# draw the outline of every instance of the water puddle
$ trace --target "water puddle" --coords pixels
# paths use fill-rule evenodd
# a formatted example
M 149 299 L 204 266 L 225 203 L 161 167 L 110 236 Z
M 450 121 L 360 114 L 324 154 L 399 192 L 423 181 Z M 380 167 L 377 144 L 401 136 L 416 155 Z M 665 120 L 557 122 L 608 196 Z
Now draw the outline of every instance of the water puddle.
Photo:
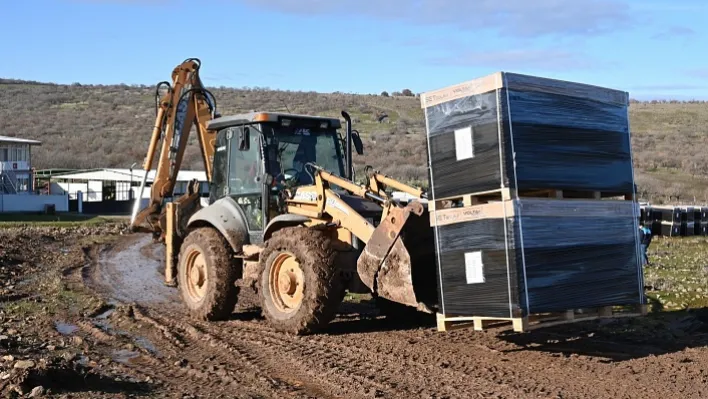
M 159 355 L 157 348 L 149 339 L 141 336 L 135 336 L 129 332 L 123 330 L 115 329 L 111 324 L 109 320 L 110 315 L 116 310 L 111 308 L 93 318 L 93 324 L 109 334 L 131 339 L 137 347 L 149 352 L 154 355 Z
M 96 318 L 92 320 L 93 325 L 99 328 L 108 334 L 112 335 L 125 336 L 130 335 L 126 332 L 121 330 L 117 330 L 111 325 L 110 321 L 106 318 Z
M 116 253 L 110 252 L 100 256 L 97 273 L 93 280 L 105 289 L 112 300 L 125 303 L 150 304 L 155 304 L 159 303 L 168 306 L 178 302 L 178 291 L 165 285 L 162 261 L 164 250 L 160 245 L 152 243 L 151 235 L 145 235 L 126 248 Z
M 113 351 L 113 357 L 112 355 L 113 360 L 120 363 L 127 364 L 131 361 L 130 360 L 135 358 L 139 356 L 139 355 L 136 351 L 132 351 L 124 349 L 119 350 Z
M 95 315 L 95 319 L 102 320 L 107 320 L 115 311 L 115 309 L 114 308 L 110 308 L 108 309 L 102 313 L 96 316 Z
M 71 335 L 73 334 L 79 329 L 78 326 L 69 323 L 58 321 L 57 321 L 53 324 L 55 324 L 55 328 L 60 334 L 65 335 Z
M 134 340 L 135 344 L 140 347 L 150 352 L 151 354 L 156 355 L 158 354 L 158 351 L 156 347 L 151 341 L 144 337 L 136 337 Z

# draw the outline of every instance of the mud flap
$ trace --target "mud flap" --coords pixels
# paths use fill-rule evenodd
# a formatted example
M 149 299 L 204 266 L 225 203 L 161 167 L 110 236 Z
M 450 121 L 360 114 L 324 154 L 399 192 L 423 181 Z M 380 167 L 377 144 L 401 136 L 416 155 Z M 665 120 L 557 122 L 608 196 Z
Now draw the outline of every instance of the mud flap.
M 412 212 L 418 218 L 423 212 L 423 207 L 420 203 L 413 201 L 404 208 L 392 206 L 387 216 L 375 230 L 359 258 L 357 265 L 357 270 L 361 280 L 376 295 L 395 302 L 419 308 L 420 306 L 415 294 L 412 276 L 411 257 L 400 236 Z

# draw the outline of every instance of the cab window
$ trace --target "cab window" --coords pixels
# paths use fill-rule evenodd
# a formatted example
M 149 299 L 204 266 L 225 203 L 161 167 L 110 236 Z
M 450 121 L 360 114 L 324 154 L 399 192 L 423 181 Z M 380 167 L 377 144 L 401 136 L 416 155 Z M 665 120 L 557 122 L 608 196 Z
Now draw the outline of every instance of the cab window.
M 263 172 L 263 165 L 261 155 L 261 134 L 255 127 L 244 126 L 232 129 L 229 147 L 228 184 L 229 195 L 237 202 L 245 214 L 249 231 L 263 230 L 262 196 L 263 184 L 262 180 Z

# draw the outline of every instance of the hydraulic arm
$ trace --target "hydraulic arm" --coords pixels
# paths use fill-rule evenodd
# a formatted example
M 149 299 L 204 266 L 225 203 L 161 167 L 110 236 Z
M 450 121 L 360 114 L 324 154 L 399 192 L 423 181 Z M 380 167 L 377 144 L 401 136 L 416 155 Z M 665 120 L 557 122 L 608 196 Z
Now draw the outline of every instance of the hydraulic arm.
M 377 295 L 396 302 L 424 309 L 424 305 L 417 300 L 412 277 L 413 264 L 417 253 L 411 252 L 423 248 L 407 248 L 404 238 L 412 242 L 415 236 L 425 234 L 418 223 L 409 223 L 409 217 L 420 218 L 424 212 L 424 206 L 416 200 L 403 207 L 388 197 L 384 191 L 386 185 L 420 198 L 425 198 L 425 194 L 422 190 L 412 187 L 376 172 L 368 172 L 368 184 L 360 186 L 349 180 L 337 176 L 317 166 L 310 164 L 306 167 L 314 168 L 314 185 L 298 188 L 292 199 L 287 200 L 287 213 L 303 215 L 314 219 L 324 219 L 351 232 L 366 244 L 364 251 L 360 256 L 357 263 L 357 269 L 362 282 Z M 330 185 L 338 186 L 354 195 L 379 203 L 383 209 L 380 224 L 376 227 L 354 210 L 331 189 Z M 413 237 L 405 237 L 407 229 Z
M 147 153 L 143 165 L 144 172 L 138 197 L 135 202 L 131 219 L 131 226 L 134 231 L 152 232 L 155 236 L 163 238 L 166 225 L 166 220 L 163 204 L 164 198 L 172 196 L 187 144 L 190 131 L 195 125 L 208 182 L 211 180 L 215 138 L 215 132 L 207 129 L 208 122 L 216 117 L 216 103 L 212 94 L 203 87 L 199 74 L 200 60 L 191 57 L 175 68 L 172 74 L 172 84 L 166 81 L 158 84 L 156 88 L 156 118 Z M 185 194 L 178 199 L 180 211 L 185 212 L 200 207 L 198 181 L 193 181 Z M 144 190 L 159 148 L 159 154 L 156 169 L 152 183 L 149 201 L 146 207 L 140 210 Z M 158 93 L 164 86 L 167 90 L 161 98 Z

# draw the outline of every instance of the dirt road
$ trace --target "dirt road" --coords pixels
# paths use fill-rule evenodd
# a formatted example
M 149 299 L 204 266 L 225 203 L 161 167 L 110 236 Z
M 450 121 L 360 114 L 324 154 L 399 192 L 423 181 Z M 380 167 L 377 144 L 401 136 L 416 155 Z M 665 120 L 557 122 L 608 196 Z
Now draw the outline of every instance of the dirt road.
M 143 235 L 123 236 L 100 252 L 95 244 L 82 247 L 84 264 L 79 267 L 60 266 L 67 290 L 85 298 L 87 311 L 51 315 L 53 334 L 68 347 L 80 347 L 81 354 L 70 361 L 90 368 L 89 386 L 54 387 L 58 395 L 92 393 L 88 397 L 126 397 L 119 395 L 164 397 L 315 398 L 645 398 L 667 397 L 696 398 L 708 396 L 708 323 L 708 316 L 703 311 L 670 313 L 643 318 L 581 323 L 516 335 L 503 330 L 436 332 L 432 320 L 425 325 L 403 326 L 386 321 L 368 302 L 342 304 L 339 315 L 326 333 L 303 337 L 290 336 L 273 331 L 252 306 L 253 297 L 238 307 L 231 320 L 215 323 L 191 321 L 183 310 L 176 291 L 161 284 L 160 248 Z M 35 383 L 47 382 L 35 376 Z M 25 382 L 25 391 L 33 388 Z

